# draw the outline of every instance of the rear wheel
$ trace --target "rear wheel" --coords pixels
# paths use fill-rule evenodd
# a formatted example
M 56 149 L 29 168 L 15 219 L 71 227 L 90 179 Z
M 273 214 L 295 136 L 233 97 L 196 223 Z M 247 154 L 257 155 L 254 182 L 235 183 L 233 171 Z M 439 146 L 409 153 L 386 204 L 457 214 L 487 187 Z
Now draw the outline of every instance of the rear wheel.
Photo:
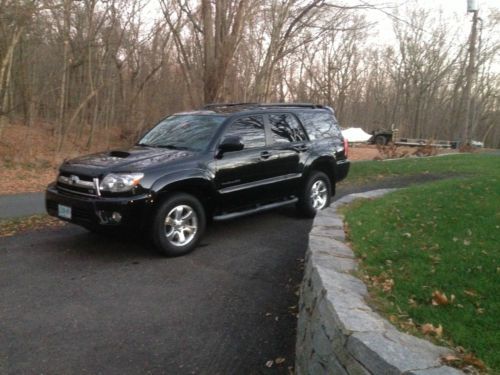
M 167 256 L 178 256 L 186 254 L 194 249 L 197 245 L 205 229 L 206 219 L 204 209 L 202 205 L 197 198 L 191 195 L 182 193 L 177 193 L 168 198 L 160 207 L 157 212 L 153 223 L 152 234 L 153 240 L 158 249 Z
M 317 170 L 316 172 L 312 172 L 308 179 L 297 205 L 298 210 L 303 216 L 311 218 L 315 216 L 317 211 L 324 209 L 330 205 L 332 188 L 331 185 L 330 180 L 326 174 Z

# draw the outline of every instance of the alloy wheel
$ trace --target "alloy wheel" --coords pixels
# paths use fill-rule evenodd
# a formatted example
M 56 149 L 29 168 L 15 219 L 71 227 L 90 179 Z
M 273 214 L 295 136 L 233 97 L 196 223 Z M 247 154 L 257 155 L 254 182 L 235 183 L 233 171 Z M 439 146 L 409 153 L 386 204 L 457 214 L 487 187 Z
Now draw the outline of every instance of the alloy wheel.
M 168 241 L 175 246 L 185 246 L 190 243 L 194 239 L 198 229 L 198 217 L 194 209 L 187 205 L 179 205 L 171 209 L 165 219 L 165 234 Z
M 311 190 L 311 197 L 310 195 L 312 206 L 315 210 L 319 210 L 323 209 L 326 205 L 328 198 L 328 190 L 326 185 L 323 180 L 318 180 L 313 183 Z

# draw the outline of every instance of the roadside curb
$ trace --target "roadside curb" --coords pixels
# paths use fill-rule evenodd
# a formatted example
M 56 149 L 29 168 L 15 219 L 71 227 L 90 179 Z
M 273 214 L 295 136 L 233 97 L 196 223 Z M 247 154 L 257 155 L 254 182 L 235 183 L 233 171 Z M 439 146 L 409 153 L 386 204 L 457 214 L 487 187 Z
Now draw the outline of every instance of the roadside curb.
M 305 264 L 305 272 L 300 291 L 299 309 L 296 348 L 296 373 L 301 375 L 316 374 L 372 374 L 389 375 L 393 374 L 424 375 L 456 375 L 464 372 L 441 364 L 441 356 L 453 353 L 449 349 L 437 346 L 425 340 L 400 332 L 385 319 L 371 309 L 365 301 L 367 289 L 363 282 L 351 275 L 357 268 L 357 263 L 354 253 L 345 242 L 345 234 L 343 228 L 343 216 L 338 212 L 338 208 L 360 198 L 377 198 L 398 189 L 381 189 L 367 192 L 347 195 L 316 215 L 309 237 L 309 244 Z

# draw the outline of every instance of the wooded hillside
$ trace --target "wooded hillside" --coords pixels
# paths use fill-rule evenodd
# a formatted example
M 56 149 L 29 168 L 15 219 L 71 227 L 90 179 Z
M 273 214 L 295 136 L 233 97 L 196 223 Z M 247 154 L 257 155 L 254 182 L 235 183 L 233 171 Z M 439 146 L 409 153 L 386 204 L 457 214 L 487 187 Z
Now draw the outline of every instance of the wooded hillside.
M 439 13 L 409 5 L 399 9 L 376 8 L 364 2 L 352 2 L 352 6 L 331 0 L 0 0 L 0 143 L 8 130 L 8 123 L 21 123 L 30 128 L 51 123 L 57 150 L 67 142 L 67 134 L 77 132 L 83 145 L 92 148 L 96 135 L 119 131 L 122 137 L 133 139 L 167 114 L 213 102 L 276 102 L 287 101 L 320 103 L 333 106 L 343 126 L 360 126 L 366 129 L 397 127 L 402 136 L 455 140 L 460 138 L 465 118 L 465 75 L 468 62 L 467 35 L 440 17 Z M 472 91 L 472 138 L 500 148 L 500 87 L 499 36 L 500 14 L 498 10 L 483 10 Z M 368 11 L 390 13 L 396 42 L 388 44 L 374 43 L 374 26 L 366 16 Z

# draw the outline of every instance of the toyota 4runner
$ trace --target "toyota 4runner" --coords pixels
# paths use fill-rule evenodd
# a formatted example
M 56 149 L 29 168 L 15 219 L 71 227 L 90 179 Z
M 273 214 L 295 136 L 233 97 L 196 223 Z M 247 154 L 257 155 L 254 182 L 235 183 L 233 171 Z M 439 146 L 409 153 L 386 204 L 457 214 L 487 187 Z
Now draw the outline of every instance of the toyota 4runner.
M 48 186 L 46 193 L 46 210 L 51 215 L 82 226 L 92 231 L 116 227 L 132 227 L 149 232 L 157 248 L 168 256 L 183 255 L 195 248 L 204 232 L 207 221 L 229 219 L 294 203 L 302 216 L 313 217 L 317 211 L 328 206 L 335 191 L 335 184 L 346 177 L 350 165 L 347 159 L 347 142 L 343 139 L 332 109 L 321 105 L 237 103 L 207 105 L 201 110 L 174 114 L 163 119 L 134 146 L 126 150 L 115 150 L 76 158 L 63 163 L 56 181 Z

